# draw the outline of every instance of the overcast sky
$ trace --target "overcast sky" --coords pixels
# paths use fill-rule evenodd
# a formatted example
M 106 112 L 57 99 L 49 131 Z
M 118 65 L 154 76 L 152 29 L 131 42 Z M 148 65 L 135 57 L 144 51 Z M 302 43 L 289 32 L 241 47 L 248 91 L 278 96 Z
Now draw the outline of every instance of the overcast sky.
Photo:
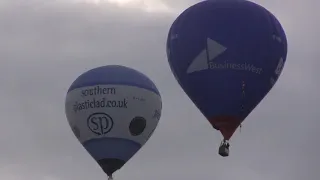
M 70 129 L 64 113 L 64 99 L 68 88 L 74 79 L 83 72 L 94 67 L 110 64 L 119 64 L 132 67 L 148 75 L 155 83 L 162 94 L 163 106 L 162 116 L 157 129 L 146 145 L 119 171 L 115 175 L 115 180 L 181 180 L 207 179 L 222 180 L 318 180 L 320 176 L 320 142 L 319 137 L 320 119 L 320 98 L 319 94 L 320 82 L 318 69 L 320 65 L 320 41 L 319 0 L 254 0 L 275 14 L 282 24 L 286 32 L 288 40 L 288 59 L 280 79 L 270 93 L 245 121 L 241 133 L 237 131 L 231 141 L 231 155 L 227 158 L 220 157 L 217 152 L 221 137 L 220 133 L 214 130 L 179 87 L 171 72 L 167 62 L 165 46 L 167 33 L 172 22 L 182 10 L 194 4 L 197 0 L 147 0 L 143 2 L 119 3 L 115 0 L 102 3 L 94 0 L 0 0 L 0 112 L 1 116 L 0 127 L 0 180 L 102 180 L 108 178 L 77 140 Z

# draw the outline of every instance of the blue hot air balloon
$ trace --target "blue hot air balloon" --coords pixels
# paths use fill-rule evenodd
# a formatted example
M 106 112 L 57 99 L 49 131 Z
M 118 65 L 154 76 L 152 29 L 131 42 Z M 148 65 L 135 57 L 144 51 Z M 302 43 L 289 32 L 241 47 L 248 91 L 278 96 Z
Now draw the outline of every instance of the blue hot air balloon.
M 108 176 L 112 179 L 112 174 L 123 166 L 147 141 L 153 133 L 157 125 L 161 115 L 162 105 L 160 94 L 154 83 L 145 75 L 133 69 L 124 66 L 114 65 L 109 65 L 96 68 L 88 71 L 79 76 L 72 84 L 69 89 L 66 97 L 65 108 L 67 118 L 72 131 L 83 146 L 96 161 Z
M 287 41 L 285 33 L 281 25 L 274 15 L 263 7 L 252 2 L 243 0 L 208 0 L 196 4 L 187 9 L 177 17 L 170 28 L 167 40 L 167 55 L 170 67 L 177 81 L 185 92 L 214 128 L 222 133 L 224 138 L 220 145 L 219 152 L 221 156 L 229 156 L 229 141 L 235 131 L 252 111 L 266 95 L 274 85 L 278 79 L 285 64 L 287 53 Z

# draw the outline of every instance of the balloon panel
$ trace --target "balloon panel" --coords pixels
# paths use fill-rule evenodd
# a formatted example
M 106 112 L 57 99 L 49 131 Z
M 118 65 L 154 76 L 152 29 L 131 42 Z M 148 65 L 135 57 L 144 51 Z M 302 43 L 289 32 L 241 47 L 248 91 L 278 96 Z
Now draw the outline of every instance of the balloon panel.
M 153 82 L 146 76 L 142 73 L 136 70 L 124 66 L 116 65 L 107 65 L 109 66 L 104 66 L 92 69 L 86 72 L 81 75 L 73 82 L 68 90 L 68 92 L 74 90 L 74 89 L 83 87 L 88 86 L 93 86 L 99 84 L 113 84 L 113 85 L 117 84 L 138 87 L 149 90 L 155 93 L 160 96 L 160 94 L 157 88 Z
M 215 118 L 228 121 L 243 121 L 247 115 L 251 112 L 269 91 L 277 80 L 280 75 L 286 59 L 287 51 L 287 42 L 285 34 L 278 20 L 268 11 L 264 8 L 249 1 L 231 1 L 203 1 L 189 8 L 185 11 L 175 20 L 170 29 L 167 41 L 167 54 L 170 67 L 175 77 L 186 93 L 208 120 Z
M 105 66 L 88 71 L 83 74 L 71 85 L 66 98 L 66 113 L 68 121 L 75 135 L 94 159 L 98 161 L 101 166 L 102 162 L 113 160 L 121 161 L 121 166 L 133 156 L 147 141 L 155 129 L 159 121 L 162 107 L 161 98 L 158 91 L 153 83 L 144 75 L 132 69 L 121 66 Z

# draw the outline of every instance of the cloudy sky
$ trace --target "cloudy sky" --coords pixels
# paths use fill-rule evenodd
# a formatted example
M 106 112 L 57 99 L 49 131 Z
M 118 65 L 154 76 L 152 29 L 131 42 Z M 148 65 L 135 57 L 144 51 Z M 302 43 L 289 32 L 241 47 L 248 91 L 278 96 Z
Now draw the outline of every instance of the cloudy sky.
M 318 138 L 320 123 L 320 99 L 319 92 L 320 84 L 318 68 L 320 67 L 320 38 L 316 32 L 320 32 L 319 10 L 320 0 L 255 0 L 277 16 L 286 31 L 289 45 L 288 59 L 282 75 L 275 87 L 244 123 L 241 133 L 237 131 L 232 140 L 231 155 L 227 158 L 221 157 L 216 153 L 222 136 L 212 128 L 179 87 L 170 71 L 167 61 L 165 47 L 167 32 L 174 19 L 183 10 L 198 0 L 52 0 L 0 0 L 0 111 L 1 115 L 0 128 L 0 179 L 7 180 L 104 180 L 106 176 L 72 134 L 64 114 L 64 100 L 67 88 L 79 74 L 89 69 L 106 64 L 120 64 L 132 67 L 148 75 L 156 84 L 161 92 L 163 100 L 163 113 L 157 129 L 147 144 L 119 171 L 115 175 L 116 180 L 126 180 L 135 179 L 146 180 L 181 179 L 186 180 L 203 179 L 228 180 L 232 179 L 245 180 L 318 180 L 320 176 L 320 142 Z

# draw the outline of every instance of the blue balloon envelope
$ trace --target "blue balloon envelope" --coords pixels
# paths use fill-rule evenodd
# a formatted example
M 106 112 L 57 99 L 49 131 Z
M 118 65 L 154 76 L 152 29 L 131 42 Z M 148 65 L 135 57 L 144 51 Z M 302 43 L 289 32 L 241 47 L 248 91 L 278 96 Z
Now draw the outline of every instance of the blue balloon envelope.
M 261 6 L 249 1 L 241 0 L 211 0 L 198 3 L 192 6 L 179 15 L 170 28 L 167 40 L 167 55 L 170 67 L 176 79 L 185 92 L 202 113 L 209 121 L 213 127 L 221 132 L 225 140 L 229 140 L 241 123 L 268 93 L 278 79 L 285 64 L 287 53 L 287 41 L 285 33 L 281 25 L 274 15 Z
M 114 65 L 109 65 L 92 69 L 79 76 L 71 85 L 68 91 L 65 104 L 66 115 L 70 126 L 74 134 L 88 152 L 96 161 L 108 176 L 112 177 L 112 174 L 122 167 L 129 159 L 133 157 L 148 140 L 151 136 L 156 128 L 161 115 L 162 103 L 160 94 L 154 83 L 145 75 L 133 69 L 124 66 Z

